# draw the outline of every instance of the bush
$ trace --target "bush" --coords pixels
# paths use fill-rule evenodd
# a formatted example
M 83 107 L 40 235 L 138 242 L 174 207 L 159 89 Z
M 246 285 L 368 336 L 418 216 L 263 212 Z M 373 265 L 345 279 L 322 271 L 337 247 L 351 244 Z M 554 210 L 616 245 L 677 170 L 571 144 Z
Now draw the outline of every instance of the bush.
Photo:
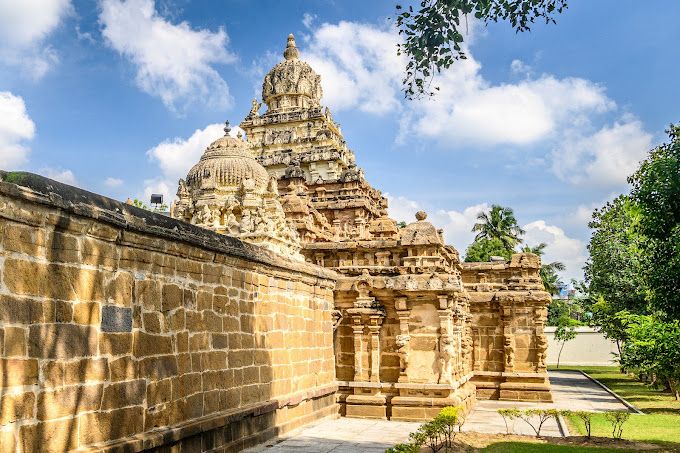
M 571 415 L 579 419 L 583 422 L 586 432 L 586 436 L 589 440 L 591 437 L 592 419 L 595 413 L 587 411 L 573 411 L 565 410 L 561 411 L 562 415 L 567 416 Z
M 409 435 L 410 443 L 413 446 L 419 451 L 421 447 L 425 444 L 427 440 L 427 436 L 419 429 L 418 431 L 413 432 Z
M 422 433 L 426 439 L 425 444 L 435 453 L 440 450 L 445 439 L 445 427 L 442 421 L 435 418 L 419 427 L 418 431 Z
M 630 412 L 626 411 L 609 411 L 604 414 L 606 419 L 611 423 L 612 427 L 612 436 L 617 439 L 621 439 L 622 436 L 623 426 L 630 417 Z
M 420 449 L 420 446 L 415 445 L 411 443 L 407 444 L 408 443 L 402 443 L 396 445 L 393 447 L 387 449 L 384 453 L 419 453 Z
M 442 429 L 447 447 L 452 447 L 456 434 L 456 427 L 459 433 L 460 432 L 465 421 L 464 412 L 464 408 L 461 406 L 449 406 L 442 409 L 435 419 L 435 421 L 438 421 Z
M 559 413 L 556 409 L 528 409 L 521 412 L 520 413 L 519 417 L 527 423 L 533 429 L 536 434 L 536 437 L 540 437 L 540 433 L 544 423 L 551 419 L 557 420 Z M 533 420 L 535 416 L 538 420 Z
M 521 413 L 520 409 L 512 408 L 506 409 L 498 409 L 497 411 L 503 418 L 505 424 L 506 430 L 506 434 L 510 434 L 510 429 L 507 421 L 512 421 L 520 417 Z

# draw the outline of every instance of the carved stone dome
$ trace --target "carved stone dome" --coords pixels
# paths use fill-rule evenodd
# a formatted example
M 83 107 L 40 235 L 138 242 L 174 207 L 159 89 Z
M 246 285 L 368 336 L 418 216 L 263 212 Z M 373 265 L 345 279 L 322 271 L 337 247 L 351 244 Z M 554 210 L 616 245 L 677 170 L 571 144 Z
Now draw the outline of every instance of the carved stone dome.
M 305 62 L 299 59 L 299 52 L 296 46 L 294 37 L 291 33 L 288 37 L 287 46 L 284 52 L 284 61 L 279 63 L 265 76 L 262 89 L 262 98 L 270 110 L 284 109 L 288 107 L 303 107 L 318 106 L 322 95 L 320 76 Z
M 443 245 L 441 234 L 431 223 L 426 221 L 427 215 L 424 211 L 418 211 L 416 214 L 417 221 L 409 224 L 401 230 L 401 241 L 402 245 Z
M 186 182 L 189 188 L 193 189 L 208 188 L 229 188 L 238 189 L 244 180 L 251 179 L 257 192 L 262 192 L 266 189 L 269 182 L 269 176 L 265 168 L 255 160 L 250 151 L 246 142 L 240 137 L 235 138 L 228 135 L 229 128 L 225 127 L 226 135 L 218 139 L 209 145 L 197 164 L 192 167 L 187 175 Z

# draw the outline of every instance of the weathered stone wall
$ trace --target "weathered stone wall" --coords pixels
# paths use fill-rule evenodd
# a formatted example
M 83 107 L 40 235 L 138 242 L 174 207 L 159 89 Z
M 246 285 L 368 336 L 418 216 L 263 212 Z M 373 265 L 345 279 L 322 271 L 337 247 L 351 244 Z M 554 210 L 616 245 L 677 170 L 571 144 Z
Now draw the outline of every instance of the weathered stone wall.
M 544 289 L 539 274 L 540 262 L 537 256 L 529 254 L 514 254 L 510 262 L 462 263 L 462 278 L 470 300 L 472 348 L 472 366 L 474 373 L 473 381 L 477 388 L 477 397 L 481 399 L 534 400 L 550 401 L 551 397 L 546 369 L 547 341 L 544 330 L 550 296 Z
M 125 447 L 125 452 L 174 446 L 174 451 L 207 451 L 221 446 L 231 452 L 308 421 L 337 412 L 331 312 L 335 273 L 312 265 L 291 262 L 248 244 L 29 174 L 1 174 L 22 186 L 0 181 L 0 451 L 4 452 L 62 451 L 84 447 Z

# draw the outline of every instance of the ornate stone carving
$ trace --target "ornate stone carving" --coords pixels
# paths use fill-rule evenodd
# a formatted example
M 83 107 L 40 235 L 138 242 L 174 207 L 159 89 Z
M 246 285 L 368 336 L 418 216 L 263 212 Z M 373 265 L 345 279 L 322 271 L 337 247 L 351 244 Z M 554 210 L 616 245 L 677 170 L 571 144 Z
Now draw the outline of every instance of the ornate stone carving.
M 452 375 L 453 361 L 455 357 L 455 351 L 452 340 L 448 335 L 443 335 L 440 340 L 438 361 L 439 365 L 439 376 L 438 383 L 443 384 L 447 384 L 451 383 Z
M 318 106 L 323 93 L 321 86 L 320 78 L 306 62 L 299 60 L 299 53 L 296 47 L 294 37 L 291 33 L 288 37 L 288 42 L 284 54 L 285 60 L 277 65 L 265 76 L 262 91 L 262 98 L 271 110 L 285 109 L 291 107 L 307 107 Z
M 409 352 L 408 345 L 411 337 L 407 334 L 401 334 L 396 336 L 395 342 L 397 347 L 397 352 L 399 356 L 400 364 L 400 376 L 407 375 L 408 360 L 408 356 Z
M 504 345 L 505 367 L 505 371 L 513 371 L 514 369 L 515 354 L 514 349 L 514 340 L 512 335 L 506 334 L 504 337 Z
M 303 259 L 298 253 L 301 247 L 297 233 L 287 225 L 284 212 L 278 199 L 278 187 L 276 181 L 272 182 L 267 172 L 251 155 L 247 145 L 241 138 L 230 137 L 230 129 L 227 121 L 225 129 L 226 135 L 212 143 L 206 150 L 198 163 L 192 167 L 187 176 L 186 180 L 180 179 L 177 192 L 178 200 L 173 206 L 173 216 L 221 233 L 232 235 L 296 259 Z

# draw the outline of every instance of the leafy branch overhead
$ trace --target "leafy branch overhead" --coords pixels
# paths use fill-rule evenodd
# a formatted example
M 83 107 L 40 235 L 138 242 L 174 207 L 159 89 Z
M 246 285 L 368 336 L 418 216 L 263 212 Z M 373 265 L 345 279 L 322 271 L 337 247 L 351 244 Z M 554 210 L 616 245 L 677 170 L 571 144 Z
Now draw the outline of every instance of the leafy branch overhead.
M 432 96 L 439 88 L 430 86 L 434 75 L 451 66 L 455 61 L 467 58 L 463 48 L 464 34 L 469 26 L 468 20 L 478 20 L 486 24 L 493 22 L 508 22 L 517 33 L 530 31 L 530 26 L 538 20 L 548 23 L 555 23 L 555 16 L 567 8 L 567 0 L 421 0 L 419 9 L 409 6 L 396 5 L 397 14 L 396 23 L 403 40 L 398 46 L 398 54 L 406 55 L 408 60 L 403 81 L 403 89 L 406 98 L 411 99 L 425 95 Z

